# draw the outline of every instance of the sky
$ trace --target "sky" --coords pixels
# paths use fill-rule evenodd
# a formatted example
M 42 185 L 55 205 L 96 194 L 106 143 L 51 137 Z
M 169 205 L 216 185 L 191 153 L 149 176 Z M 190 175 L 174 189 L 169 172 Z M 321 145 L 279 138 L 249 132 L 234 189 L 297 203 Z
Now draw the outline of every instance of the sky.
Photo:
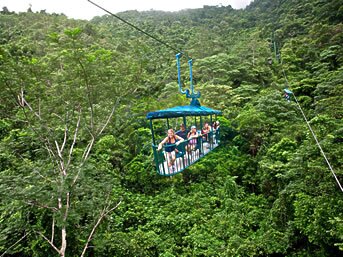
M 200 8 L 206 5 L 214 6 L 219 5 L 226 6 L 230 5 L 235 9 L 243 8 L 254 0 L 91 0 L 94 2 L 113 13 L 115 13 L 130 10 L 134 10 L 143 11 L 148 10 L 177 11 L 183 9 L 196 8 Z M 80 19 L 85 19 L 89 20 L 96 16 L 101 16 L 107 13 L 97 7 L 96 7 L 86 0 L 0 0 L 0 11 L 3 7 L 7 7 L 9 11 L 20 12 L 26 12 L 30 5 L 33 12 L 38 12 L 44 9 L 48 13 L 66 14 L 69 18 Z

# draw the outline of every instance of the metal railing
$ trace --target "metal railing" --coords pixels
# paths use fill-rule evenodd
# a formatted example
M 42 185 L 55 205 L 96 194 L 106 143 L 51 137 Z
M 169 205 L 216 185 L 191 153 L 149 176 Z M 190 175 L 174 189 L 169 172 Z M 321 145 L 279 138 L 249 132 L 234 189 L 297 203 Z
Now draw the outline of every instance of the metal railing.
M 214 149 L 220 144 L 220 135 L 219 130 L 215 131 L 212 131 L 207 134 L 200 135 L 196 138 L 190 139 L 185 140 L 178 145 L 174 144 L 169 145 L 164 147 L 158 152 L 158 145 L 152 145 L 154 157 L 156 168 L 157 173 L 164 176 L 172 176 L 177 174 L 181 172 L 185 169 L 199 160 Z M 176 149 L 170 152 L 165 149 L 167 146 L 170 150 L 170 146 L 171 147 Z

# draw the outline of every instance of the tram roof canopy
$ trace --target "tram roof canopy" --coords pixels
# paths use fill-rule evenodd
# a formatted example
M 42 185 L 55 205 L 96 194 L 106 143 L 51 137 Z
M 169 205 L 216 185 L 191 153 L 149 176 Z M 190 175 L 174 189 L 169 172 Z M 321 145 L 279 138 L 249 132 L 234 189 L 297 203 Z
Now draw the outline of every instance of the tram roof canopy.
M 172 118 L 188 116 L 204 116 L 216 114 L 217 115 L 221 115 L 221 111 L 210 108 L 209 107 L 193 105 L 190 105 L 186 106 L 178 106 L 162 110 L 154 111 L 156 112 L 150 112 L 146 115 L 147 119 L 153 119 Z

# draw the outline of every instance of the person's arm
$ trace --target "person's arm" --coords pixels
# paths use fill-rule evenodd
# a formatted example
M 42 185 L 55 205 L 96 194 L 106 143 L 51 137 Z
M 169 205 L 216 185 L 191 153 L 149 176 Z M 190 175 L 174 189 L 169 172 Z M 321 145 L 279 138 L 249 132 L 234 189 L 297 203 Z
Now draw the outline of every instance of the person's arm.
M 175 145 L 179 145 L 180 143 L 184 141 L 185 140 L 181 137 L 177 135 L 175 135 L 175 138 L 179 140 L 179 141 L 176 142 Z
M 196 132 L 196 135 L 192 135 L 191 134 L 190 139 L 193 138 L 198 138 L 199 134 L 198 136 L 198 132 Z
M 158 146 L 157 150 L 159 151 L 162 149 L 163 143 L 164 145 L 167 140 L 169 138 L 167 137 L 163 140 L 162 140 Z

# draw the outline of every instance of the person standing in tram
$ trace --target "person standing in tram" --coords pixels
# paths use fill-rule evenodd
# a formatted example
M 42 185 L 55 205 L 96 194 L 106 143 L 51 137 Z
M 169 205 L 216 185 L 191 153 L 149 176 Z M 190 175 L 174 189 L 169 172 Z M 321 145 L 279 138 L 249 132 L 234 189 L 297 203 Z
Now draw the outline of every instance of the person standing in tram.
M 196 128 L 196 126 L 192 126 L 191 129 L 192 130 L 188 133 L 187 137 L 189 140 L 189 142 L 187 146 L 187 150 L 188 152 L 193 151 L 196 149 L 197 143 L 197 139 L 199 135 L 198 134 Z
M 213 130 L 213 138 L 215 143 L 218 144 L 219 142 L 219 135 L 220 127 L 220 123 L 218 120 L 214 122 L 212 126 Z
M 204 125 L 204 127 L 202 129 L 201 133 L 203 137 L 203 140 L 206 142 L 210 141 L 209 140 L 209 134 L 211 131 L 211 127 L 208 123 L 207 121 Z
M 165 150 L 167 157 L 168 160 L 167 161 L 168 166 L 173 172 L 175 171 L 175 167 L 174 165 L 176 158 L 176 150 L 177 152 L 176 146 L 177 146 L 182 142 L 185 140 L 181 137 L 175 134 L 174 130 L 173 129 L 169 129 L 168 132 L 168 136 L 164 139 L 161 142 L 158 146 L 157 150 L 160 151 L 162 148 L 164 144 L 165 146 Z
M 188 131 L 186 129 L 185 125 L 183 124 L 180 125 L 180 130 L 176 132 L 176 136 L 177 135 L 181 137 L 185 140 L 187 140 Z

